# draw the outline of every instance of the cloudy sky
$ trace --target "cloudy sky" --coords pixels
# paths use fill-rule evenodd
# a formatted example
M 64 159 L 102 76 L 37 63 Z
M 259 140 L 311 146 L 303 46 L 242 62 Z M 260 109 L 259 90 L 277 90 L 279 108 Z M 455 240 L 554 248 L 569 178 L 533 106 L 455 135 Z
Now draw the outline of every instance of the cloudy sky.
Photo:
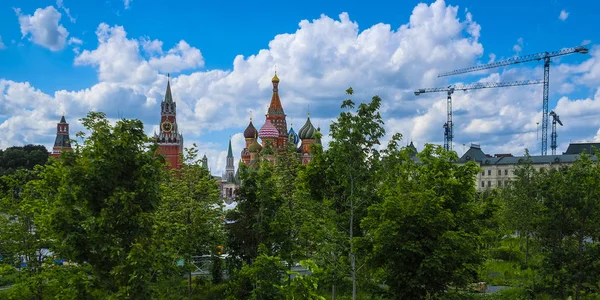
M 426 143 L 443 143 L 443 125 L 446 118 L 445 93 L 433 93 L 415 96 L 414 89 L 480 81 L 496 82 L 543 78 L 542 63 L 535 62 L 463 76 L 437 78 L 438 73 L 522 55 L 582 45 L 590 47 L 589 55 L 574 54 L 554 59 L 551 66 L 550 106 L 561 118 L 565 126 L 559 128 L 559 152 L 563 152 L 570 141 L 591 141 L 600 138 L 600 48 L 594 44 L 600 40 L 600 34 L 590 23 L 600 9 L 596 1 L 534 0 L 477 1 L 473 0 L 401 1 L 320 1 L 312 0 L 287 2 L 261 1 L 199 1 L 119 0 L 83 1 L 3 0 L 0 7 L 0 148 L 31 143 L 52 146 L 56 124 L 64 111 L 74 133 L 82 129 L 78 120 L 91 110 L 103 111 L 111 118 L 138 118 L 144 121 L 149 135 L 158 128 L 161 101 L 166 87 L 167 73 L 171 73 L 173 95 L 178 105 L 178 122 L 187 146 L 195 143 L 207 154 L 213 173 L 220 174 L 224 169 L 227 142 L 231 136 L 236 160 L 243 146 L 242 133 L 253 113 L 256 126 L 261 126 L 271 94 L 271 78 L 276 67 L 280 80 L 280 95 L 289 122 L 297 129 L 303 124 L 310 108 L 311 118 L 327 134 L 330 122 L 338 115 L 346 87 L 353 86 L 356 101 L 366 101 L 376 94 L 383 98 L 383 111 L 388 137 L 398 131 L 420 148 Z M 541 121 L 542 85 L 526 86 L 454 93 L 454 149 L 460 154 L 472 143 L 480 143 L 485 152 L 522 154 L 525 148 L 539 155 L 540 145 L 537 122 Z

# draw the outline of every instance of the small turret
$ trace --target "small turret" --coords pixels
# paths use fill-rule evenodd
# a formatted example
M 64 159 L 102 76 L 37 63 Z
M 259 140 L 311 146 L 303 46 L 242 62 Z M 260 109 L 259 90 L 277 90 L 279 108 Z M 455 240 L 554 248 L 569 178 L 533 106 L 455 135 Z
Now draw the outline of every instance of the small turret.
M 63 114 L 60 120 L 57 124 L 57 131 L 54 145 L 50 156 L 59 158 L 61 151 L 70 151 L 72 150 L 70 142 L 69 129 L 69 125 L 66 121 L 64 114 Z
M 204 155 L 201 161 L 202 161 L 202 165 L 201 166 L 206 169 L 209 170 L 208 164 L 208 160 L 206 154 L 204 154 Z

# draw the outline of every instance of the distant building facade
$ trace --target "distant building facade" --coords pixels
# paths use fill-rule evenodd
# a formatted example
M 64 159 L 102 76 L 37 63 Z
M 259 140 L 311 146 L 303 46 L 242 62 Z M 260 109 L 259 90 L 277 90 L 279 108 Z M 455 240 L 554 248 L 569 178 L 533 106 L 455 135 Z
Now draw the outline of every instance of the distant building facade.
M 229 140 L 228 153 L 226 159 L 226 165 L 225 172 L 221 178 L 220 184 L 221 188 L 221 197 L 225 203 L 230 204 L 235 201 L 235 192 L 239 185 L 239 181 L 238 174 L 235 169 L 234 162 L 234 158 L 232 149 L 231 140 Z
M 57 158 L 59 157 L 62 151 L 72 151 L 70 140 L 69 131 L 69 125 L 66 121 L 64 114 L 57 125 L 57 129 L 55 141 L 52 150 L 49 154 L 49 156 Z
M 479 144 L 471 144 L 469 150 L 464 153 L 457 163 L 462 164 L 472 161 L 478 164 L 482 170 L 477 176 L 475 183 L 478 191 L 494 188 L 501 188 L 507 186 L 510 181 L 516 177 L 514 172 L 520 163 L 526 161 L 527 157 L 523 156 L 514 156 L 511 154 L 500 154 L 490 155 L 483 152 Z M 570 165 L 575 162 L 582 152 L 588 154 L 593 154 L 592 147 L 600 149 L 600 143 L 571 143 L 566 152 L 560 155 L 530 156 L 532 166 L 537 170 L 544 168 L 558 167 L 564 165 Z

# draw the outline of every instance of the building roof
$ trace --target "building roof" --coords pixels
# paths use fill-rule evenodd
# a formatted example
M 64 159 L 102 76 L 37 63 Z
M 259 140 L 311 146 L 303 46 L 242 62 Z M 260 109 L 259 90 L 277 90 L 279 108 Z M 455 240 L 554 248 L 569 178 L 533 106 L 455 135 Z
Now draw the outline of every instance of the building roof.
M 260 151 L 262 148 L 262 146 L 258 143 L 256 139 L 254 139 L 252 143 L 248 146 L 248 151 L 254 153 Z
M 252 119 L 251 119 L 249 124 L 245 130 L 244 133 L 244 137 L 248 139 L 252 138 L 256 138 L 256 137 L 258 134 L 258 132 L 254 126 L 253 127 Z
M 590 155 L 594 154 L 592 150 L 592 148 L 597 148 L 595 149 L 600 150 L 600 143 L 596 143 L 589 142 L 585 143 L 570 143 L 567 149 L 563 154 L 580 154 L 583 152 L 589 155 Z
M 168 78 L 167 87 L 165 95 L 164 102 L 172 103 L 174 102 L 173 99 L 170 84 L 170 74 L 168 74 Z
M 314 139 L 316 130 L 310 120 L 310 114 L 309 114 L 305 124 L 303 126 L 300 130 L 298 134 L 299 138 L 303 140 L 306 139 Z
M 289 139 L 293 144 L 297 145 L 300 139 L 299 138 L 298 134 L 296 134 L 296 133 L 292 127 L 290 127 L 290 129 L 288 133 Z
M 228 149 L 228 153 L 227 157 L 233 157 L 231 142 L 231 138 L 229 141 Z
M 273 88 L 272 98 L 268 110 L 268 115 L 284 115 L 284 111 L 281 102 L 278 92 L 278 88 L 279 80 L 275 72 L 275 75 L 272 80 Z
M 279 137 L 279 130 L 273 125 L 271 121 L 267 118 L 264 125 L 263 125 L 259 131 L 259 136 L 261 139 L 268 138 L 275 138 Z
M 512 154 L 497 154 L 493 156 L 484 153 L 478 144 L 471 144 L 471 146 L 467 152 L 456 162 L 461 163 L 466 163 L 470 161 L 474 161 L 479 163 L 483 166 L 488 165 L 516 165 L 524 161 L 528 158 L 524 156 L 512 156 Z M 546 164 L 569 163 L 573 163 L 579 158 L 580 154 L 575 154 L 550 155 L 540 156 L 542 155 L 534 156 L 530 156 L 531 164 Z M 568 147 L 571 149 L 572 144 Z M 595 156 L 591 158 L 595 160 Z
M 457 161 L 460 163 L 465 163 L 469 161 L 476 161 L 480 162 L 486 159 L 487 158 L 486 154 L 482 151 L 480 145 L 478 144 L 471 144 L 471 146 L 467 152 Z
M 68 134 L 57 134 L 54 145 L 55 148 L 71 148 L 70 139 Z
M 59 123 L 62 124 L 67 124 L 66 120 L 64 115 L 62 115 L 62 116 Z

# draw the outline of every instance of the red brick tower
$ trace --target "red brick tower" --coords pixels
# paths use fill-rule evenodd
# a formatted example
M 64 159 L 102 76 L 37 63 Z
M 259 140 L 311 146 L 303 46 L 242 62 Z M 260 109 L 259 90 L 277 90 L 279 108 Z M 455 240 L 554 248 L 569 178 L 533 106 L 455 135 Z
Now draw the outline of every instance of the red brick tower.
M 159 134 L 155 134 L 155 137 L 159 146 L 158 153 L 164 155 L 169 163 L 171 168 L 175 168 L 178 169 L 182 167 L 182 163 L 180 155 L 183 151 L 183 136 L 179 133 L 176 118 L 176 104 L 172 96 L 170 85 L 170 73 L 168 77 L 167 87 L 164 100 L 161 103 L 161 109 L 160 130 Z
M 288 133 L 286 120 L 286 116 L 284 112 L 278 92 L 278 85 L 280 81 L 275 72 L 273 79 L 272 77 L 273 90 L 272 97 L 268 111 L 266 116 L 269 121 L 277 128 L 279 132 L 279 136 L 274 144 L 274 148 L 284 148 L 288 140 Z
M 69 125 L 66 121 L 64 114 L 58 124 L 57 122 L 57 132 L 55 142 L 52 151 L 49 155 L 53 157 L 59 158 L 61 151 L 72 151 L 69 134 Z

